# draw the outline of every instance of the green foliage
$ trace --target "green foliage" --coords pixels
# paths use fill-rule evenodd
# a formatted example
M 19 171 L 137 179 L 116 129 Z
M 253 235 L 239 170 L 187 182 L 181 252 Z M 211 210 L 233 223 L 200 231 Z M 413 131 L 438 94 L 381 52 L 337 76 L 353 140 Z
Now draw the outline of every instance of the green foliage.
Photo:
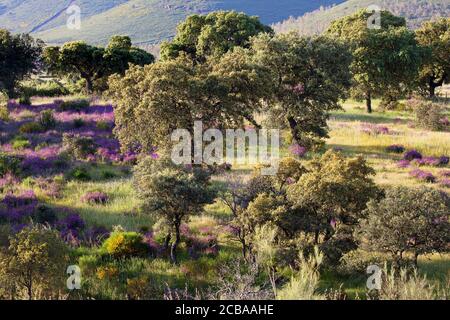
M 163 43 L 161 50 L 161 58 L 164 60 L 176 58 L 182 53 L 188 54 L 194 60 L 203 61 L 209 56 L 219 57 L 231 50 L 236 46 L 243 47 L 248 47 L 250 43 L 250 38 L 260 33 L 273 33 L 271 28 L 262 24 L 257 17 L 251 17 L 243 13 L 238 13 L 234 11 L 219 11 L 204 15 L 191 15 L 182 23 L 177 28 L 177 34 L 172 42 Z
M 87 156 L 95 154 L 96 150 L 96 145 L 91 137 L 86 137 L 78 135 L 74 135 L 65 133 L 63 136 L 63 142 L 62 140 L 64 150 L 69 154 L 73 156 L 77 159 L 85 159 Z
M 338 42 L 325 37 L 303 38 L 295 33 L 277 35 L 273 37 L 266 34 L 253 38 L 251 52 L 253 58 L 258 65 L 266 69 L 271 82 L 265 97 L 272 102 L 272 106 L 269 110 L 271 123 L 278 123 L 285 127 L 289 127 L 294 140 L 302 146 L 309 148 L 320 143 L 321 139 L 327 137 L 327 126 L 328 112 L 340 108 L 340 100 L 346 97 L 351 78 L 348 70 L 351 60 L 351 56 L 346 47 Z
M 26 94 L 22 94 L 19 99 L 19 104 L 22 105 L 30 106 L 32 104 L 31 99 L 31 97 L 30 96 Z
M 123 258 L 127 258 L 135 256 L 142 256 L 148 253 L 148 249 L 143 242 L 142 235 L 135 232 L 131 232 L 115 231 L 110 236 L 102 245 L 101 249 L 116 259 Z
M 372 265 L 376 265 L 380 266 L 384 265 L 387 261 L 389 257 L 382 253 L 374 252 L 369 252 L 359 249 L 345 253 L 340 260 L 340 264 L 338 268 L 339 273 L 342 274 L 351 276 L 360 275 L 366 275 L 366 271 L 368 266 Z
M 408 101 L 408 107 L 414 111 L 415 115 L 415 123 L 420 127 L 426 129 L 432 130 L 439 131 L 445 128 L 443 121 L 445 117 L 445 108 L 441 105 L 437 103 L 430 101 L 418 99 L 415 99 Z
M 17 150 L 21 150 L 27 148 L 28 148 L 31 146 L 30 141 L 26 138 L 22 136 L 16 136 L 12 141 L 12 145 L 13 149 Z
M 371 199 L 379 197 L 380 191 L 375 184 L 371 177 L 376 173 L 366 162 L 362 157 L 354 158 L 346 158 L 340 153 L 329 150 L 322 157 L 313 161 L 310 166 L 309 172 L 303 175 L 297 183 L 291 186 L 288 190 L 288 199 L 293 202 L 295 208 L 308 213 L 307 218 L 310 232 L 320 233 L 324 232 L 328 239 L 334 232 L 331 223 L 334 221 L 337 227 L 341 224 L 352 226 L 356 224 L 359 218 L 363 217 L 362 213 L 366 208 L 366 203 Z
M 96 123 L 96 127 L 100 130 L 104 130 L 106 131 L 111 129 L 111 127 L 109 123 L 105 121 L 101 120 Z
M 47 70 L 53 74 L 62 75 L 74 75 L 83 79 L 86 84 L 86 91 L 92 94 L 95 84 L 104 83 L 106 78 L 111 75 L 117 73 L 122 74 L 129 68 L 129 63 L 133 64 L 142 65 L 148 64 L 154 62 L 154 57 L 150 54 L 140 49 L 131 47 L 131 40 L 127 37 L 113 36 L 110 43 L 106 48 L 92 46 L 82 41 L 67 42 L 61 47 L 46 47 L 43 53 L 43 57 Z M 96 89 L 104 89 L 100 87 Z
M 0 64 L 2 67 L 0 70 L 0 90 L 6 90 L 9 97 L 13 97 L 19 81 L 31 74 L 36 72 L 38 68 L 39 59 L 44 45 L 42 41 L 33 39 L 29 34 L 23 34 L 13 35 L 8 31 L 0 28 L 0 52 L 2 52 L 0 59 Z
M 2 176 L 8 173 L 10 173 L 14 175 L 16 175 L 20 173 L 20 167 L 21 161 L 18 157 L 4 153 L 0 153 L 0 176 Z
M 92 179 L 92 178 L 88 170 L 83 166 L 79 166 L 74 168 L 68 173 L 68 175 L 69 177 L 76 180 L 83 181 L 88 181 Z
M 416 81 L 424 52 L 418 45 L 414 33 L 408 30 L 404 18 L 397 17 L 386 11 L 381 11 L 381 29 L 367 28 L 367 22 L 372 13 L 366 10 L 362 10 L 354 14 L 340 19 L 332 23 L 326 34 L 332 37 L 346 42 L 352 51 L 353 61 L 350 67 L 355 86 L 351 89 L 356 97 L 366 99 L 368 112 L 372 111 L 371 99 L 375 96 L 382 96 L 386 92 L 394 92 L 398 96 L 415 88 Z
M 430 97 L 434 97 L 436 88 L 448 83 L 450 75 L 450 18 L 442 18 L 438 20 L 425 22 L 416 32 L 416 37 L 419 44 L 430 51 L 421 69 L 419 81 L 421 85 Z
M 181 223 L 193 215 L 197 215 L 201 213 L 205 205 L 213 202 L 215 196 L 215 192 L 210 186 L 210 177 L 209 173 L 200 168 L 194 168 L 190 170 L 171 164 L 170 159 L 166 160 L 154 160 L 150 158 L 145 158 L 138 163 L 133 172 L 134 185 L 138 196 L 142 203 L 142 210 L 147 213 L 162 219 L 169 229 L 168 239 L 173 239 L 171 250 L 171 256 L 172 262 L 176 262 L 176 250 L 181 240 L 180 228 Z
M 61 84 L 55 80 L 45 81 L 33 80 L 22 83 L 20 88 L 21 92 L 27 96 L 32 97 L 55 97 L 67 95 L 71 92 Z
M 90 102 L 86 99 L 77 99 L 75 100 L 69 100 L 65 101 L 60 104 L 59 109 L 62 111 L 78 111 L 76 112 L 82 111 L 86 109 L 90 106 Z
M 9 115 L 8 102 L 8 98 L 7 94 L 1 91 L 0 92 L 0 120 L 5 121 L 5 122 L 9 121 Z
M 39 133 L 44 131 L 44 127 L 38 122 L 28 122 L 20 126 L 19 131 L 22 134 L 26 134 Z
M 356 231 L 356 235 L 363 248 L 375 251 L 388 252 L 395 258 L 401 261 L 405 252 L 413 252 L 415 256 L 415 262 L 417 265 L 417 256 L 433 252 L 442 252 L 448 250 L 448 244 L 450 240 L 450 224 L 448 220 L 448 215 L 450 207 L 450 202 L 447 195 L 436 190 L 424 187 L 413 189 L 397 187 L 386 191 L 386 197 L 378 201 L 370 201 L 364 214 L 366 218 L 362 219 Z
M 254 122 L 253 116 L 255 111 L 259 110 L 262 106 L 261 97 L 265 95 L 268 90 L 267 78 L 261 68 L 252 63 L 247 55 L 241 50 L 225 55 L 218 63 L 204 64 L 193 64 L 191 60 L 184 57 L 166 61 L 162 61 L 143 67 L 131 67 L 126 73 L 124 77 L 114 76 L 110 78 L 108 96 L 116 102 L 115 113 L 115 119 L 116 125 L 115 132 L 124 149 L 139 144 L 146 151 L 151 151 L 156 145 L 162 149 L 170 148 L 170 136 L 175 128 L 183 128 L 192 132 L 194 121 L 200 119 L 205 127 L 209 126 L 214 127 L 229 124 L 243 124 L 244 120 Z M 179 110 L 177 117 L 173 117 L 173 109 Z
M 40 115 L 38 120 L 40 125 L 46 130 L 52 129 L 56 127 L 56 119 L 54 118 L 54 114 L 52 109 L 49 109 L 42 111 Z
M 11 238 L 9 247 L 5 254 L 0 257 L 0 282 L 2 288 L 10 299 L 25 298 L 29 299 L 44 298 L 52 298 L 57 299 L 64 284 L 64 277 L 69 255 L 69 250 L 57 232 L 38 225 L 25 228 Z M 40 292 L 40 296 L 36 295 Z

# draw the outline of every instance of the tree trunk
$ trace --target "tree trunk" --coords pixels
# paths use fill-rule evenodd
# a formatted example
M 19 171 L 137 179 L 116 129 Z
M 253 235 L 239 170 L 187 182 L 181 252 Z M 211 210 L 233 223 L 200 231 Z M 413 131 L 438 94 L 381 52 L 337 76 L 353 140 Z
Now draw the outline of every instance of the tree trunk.
M 366 103 L 367 111 L 369 114 L 372 113 L 372 103 L 371 94 L 369 91 L 366 95 Z
M 176 238 L 175 240 L 172 244 L 171 249 L 170 256 L 172 263 L 176 264 L 177 262 L 176 255 L 176 251 L 181 239 L 180 232 L 180 224 L 178 224 L 175 226 Z
M 91 78 L 87 77 L 86 78 L 86 90 L 88 94 L 92 94 L 93 92 L 93 82 Z
M 294 142 L 297 143 L 299 142 L 298 132 L 297 125 L 298 125 L 296 120 L 292 117 L 288 117 L 287 119 L 291 130 L 292 137 Z
M 169 233 L 168 233 L 165 238 L 164 245 L 164 250 L 166 251 L 168 250 L 171 238 L 171 234 Z

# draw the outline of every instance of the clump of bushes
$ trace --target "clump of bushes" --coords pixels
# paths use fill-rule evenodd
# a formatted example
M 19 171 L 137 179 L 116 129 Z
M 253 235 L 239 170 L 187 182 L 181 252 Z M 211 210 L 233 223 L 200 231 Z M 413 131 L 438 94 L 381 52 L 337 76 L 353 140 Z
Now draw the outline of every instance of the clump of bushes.
M 46 130 L 47 130 L 55 128 L 56 124 L 56 120 L 54 117 L 54 115 L 53 110 L 49 109 L 42 111 L 39 117 L 39 119 L 38 121 L 42 128 L 43 128 Z
M 18 150 L 29 148 L 31 145 L 30 141 L 26 138 L 22 136 L 16 136 L 12 141 L 12 145 L 13 149 Z
M 442 121 L 444 118 L 444 108 L 439 104 L 424 100 L 413 99 L 408 102 L 411 106 L 415 113 L 415 123 L 420 127 L 426 129 L 438 131 L 445 128 L 444 122 Z
M 81 201 L 91 204 L 106 204 L 109 200 L 109 196 L 105 193 L 97 191 L 95 192 L 89 192 L 82 196 Z
M 24 124 L 19 128 L 19 132 L 23 134 L 27 134 L 38 133 L 44 131 L 44 127 L 38 122 L 28 122 Z
M 64 101 L 59 105 L 59 109 L 62 111 L 75 111 L 79 112 L 84 110 L 88 108 L 90 106 L 90 102 L 88 100 L 84 99 L 75 99 L 77 100 L 72 100 Z
M 20 172 L 20 166 L 21 162 L 20 158 L 19 158 L 15 156 L 3 153 L 0 153 L 0 176 L 3 176 L 8 173 L 17 176 Z
M 95 153 L 96 149 L 96 145 L 91 137 L 86 137 L 78 135 L 69 134 L 65 133 L 63 136 L 63 149 L 71 155 L 78 159 L 86 159 L 86 157 Z
M 144 242 L 141 234 L 134 232 L 114 231 L 109 237 L 102 245 L 102 250 L 111 256 L 115 258 L 123 258 L 137 256 L 142 256 L 148 253 L 148 249 Z
M 63 86 L 55 81 L 46 81 L 42 82 L 33 81 L 29 81 L 21 88 L 22 92 L 28 96 L 49 97 L 54 97 L 66 95 L 70 93 L 68 89 Z

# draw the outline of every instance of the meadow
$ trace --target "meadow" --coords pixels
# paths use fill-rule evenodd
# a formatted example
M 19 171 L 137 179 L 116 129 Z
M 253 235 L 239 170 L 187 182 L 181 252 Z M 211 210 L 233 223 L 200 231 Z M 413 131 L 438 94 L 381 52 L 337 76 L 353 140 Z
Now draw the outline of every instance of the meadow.
M 172 265 L 162 253 L 153 259 L 133 258 L 126 260 L 103 261 L 97 254 L 100 245 L 112 230 L 134 231 L 143 234 L 147 244 L 160 253 L 162 240 L 159 226 L 153 217 L 141 212 L 132 183 L 132 167 L 138 158 L 138 154 L 122 154 L 112 132 L 114 125 L 113 109 L 110 103 L 97 99 L 79 110 L 64 110 L 64 101 L 80 101 L 81 97 L 67 97 L 57 98 L 34 98 L 31 106 L 11 102 L 9 120 L 0 122 L 2 131 L 0 151 L 23 158 L 20 170 L 28 177 L 23 179 L 13 176 L 5 176 L 0 182 L 0 189 L 5 197 L 12 192 L 16 196 L 14 208 L 9 208 L 6 199 L 1 202 L 0 218 L 8 220 L 12 230 L 16 232 L 25 226 L 24 221 L 31 205 L 57 214 L 52 222 L 74 249 L 72 261 L 82 267 L 85 286 L 82 292 L 69 293 L 75 298 L 79 296 L 109 299 L 122 299 L 137 297 L 168 297 L 171 288 L 185 288 L 190 295 L 195 295 L 196 290 L 205 291 L 215 285 L 220 277 L 221 267 L 234 263 L 240 255 L 240 247 L 228 225 L 232 218 L 230 210 L 219 200 L 207 207 L 202 215 L 192 217 L 182 228 L 183 241 L 177 265 Z M 362 155 L 376 171 L 375 182 L 382 187 L 426 185 L 450 193 L 449 166 L 437 161 L 450 155 L 450 130 L 436 132 L 418 128 L 414 123 L 414 115 L 408 111 L 376 111 L 371 114 L 365 113 L 362 103 L 346 100 L 343 110 L 333 112 L 328 123 L 330 130 L 325 149 L 337 150 L 350 157 Z M 346 277 L 326 270 L 321 273 L 320 290 L 341 290 L 349 298 L 365 298 L 366 275 Z M 418 271 L 442 286 L 449 280 L 450 255 L 446 254 L 421 256 Z M 82 161 L 72 159 L 65 154 L 63 134 L 89 138 L 96 148 Z M 55 123 L 47 130 L 40 128 L 26 131 L 27 123 L 41 123 L 44 110 L 51 110 Z M 231 175 L 248 178 L 254 169 L 250 166 L 232 167 Z M 423 161 L 404 161 L 404 154 L 412 149 L 421 153 Z M 299 159 L 306 164 L 322 152 L 307 153 Z M 213 178 L 213 184 L 219 184 L 228 176 L 220 174 Z M 423 175 L 412 174 L 416 170 L 431 174 L 434 179 L 423 179 Z M 401 153 L 387 152 L 390 146 L 402 147 Z M 288 145 L 284 142 L 283 155 L 291 156 Z M 150 282 L 154 285 L 150 289 L 144 285 Z M 2 233 L 8 228 L 3 226 Z

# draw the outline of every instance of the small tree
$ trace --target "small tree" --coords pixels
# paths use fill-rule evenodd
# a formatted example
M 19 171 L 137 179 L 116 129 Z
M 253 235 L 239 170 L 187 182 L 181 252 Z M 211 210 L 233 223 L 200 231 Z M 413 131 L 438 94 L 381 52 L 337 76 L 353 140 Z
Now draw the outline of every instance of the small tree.
M 397 187 L 386 191 L 386 197 L 379 201 L 370 201 L 367 210 L 363 213 L 367 216 L 362 219 L 356 231 L 356 235 L 363 247 L 376 251 L 390 252 L 397 260 L 402 260 L 404 252 L 414 252 L 414 261 L 417 266 L 417 256 L 433 252 L 442 252 L 448 250 L 448 244 L 450 240 L 450 224 L 448 220 L 448 215 L 450 211 L 450 204 L 448 195 L 433 189 L 423 187 L 418 189 L 410 189 L 402 187 Z
M 302 146 L 309 147 L 319 143 L 321 139 L 327 137 L 327 126 L 328 112 L 340 108 L 339 102 L 346 97 L 351 78 L 349 71 L 351 56 L 346 47 L 338 42 L 325 37 L 304 38 L 295 33 L 277 35 L 273 37 L 265 33 L 254 38 L 252 42 L 251 53 L 255 62 L 268 70 L 268 76 L 271 82 L 270 90 L 265 97 L 269 104 L 270 118 L 271 123 L 276 122 L 290 129 L 293 139 Z
M 49 291 L 48 297 L 57 297 L 64 284 L 64 278 L 68 260 L 68 249 L 57 232 L 42 226 L 36 225 L 31 227 L 27 227 L 17 234 L 10 238 L 10 245 L 5 255 L 1 257 L 0 264 L 0 278 L 3 286 L 6 282 L 13 286 L 12 291 L 18 293 L 22 290 L 26 290 L 26 297 L 30 300 L 36 298 L 36 290 Z
M 113 36 L 106 48 L 98 47 L 90 45 L 82 41 L 76 41 L 66 43 L 61 47 L 50 46 L 44 49 L 43 58 L 47 69 L 51 74 L 64 75 L 74 75 L 86 81 L 86 91 L 91 94 L 94 91 L 95 83 L 101 80 L 106 80 L 107 77 L 115 73 L 122 74 L 129 68 L 129 64 L 144 65 L 149 64 L 154 62 L 154 57 L 150 54 L 141 49 L 132 47 L 130 38 L 125 36 Z
M 303 175 L 298 182 L 288 189 L 288 198 L 293 204 L 296 209 L 305 211 L 309 220 L 307 231 L 315 233 L 315 244 L 319 243 L 319 236 L 324 233 L 324 241 L 329 240 L 340 223 L 344 225 L 355 226 L 362 213 L 366 208 L 366 203 L 371 199 L 377 198 L 380 192 L 371 177 L 375 172 L 362 157 L 347 159 L 340 152 L 328 151 L 320 158 L 313 161 L 309 172 Z
M 170 164 L 169 160 L 155 160 L 147 158 L 139 163 L 135 169 L 134 174 L 134 184 L 138 195 L 142 202 L 142 207 L 145 212 L 153 214 L 162 219 L 169 228 L 169 232 L 166 238 L 168 243 L 172 240 L 170 255 L 172 262 L 176 264 L 176 251 L 181 239 L 180 227 L 183 221 L 185 221 L 192 215 L 197 215 L 201 213 L 205 204 L 213 203 L 214 197 L 214 193 L 209 184 L 210 174 L 200 168 L 187 169 Z
M 11 99 L 14 95 L 18 82 L 22 80 L 27 76 L 38 71 L 39 67 L 40 57 L 44 43 L 40 40 L 36 40 L 27 34 L 13 35 L 8 31 L 0 28 L 0 90 L 4 89 Z
M 372 113 L 372 99 L 375 95 L 382 96 L 387 92 L 394 92 L 401 93 L 410 90 L 414 87 L 422 59 L 422 52 L 415 39 L 414 34 L 406 28 L 405 18 L 397 17 L 386 11 L 381 11 L 381 29 L 369 29 L 367 23 L 372 13 L 366 10 L 362 10 L 354 14 L 340 19 L 331 24 L 326 34 L 334 38 L 339 39 L 347 43 L 353 54 L 353 61 L 350 68 L 355 86 L 352 90 L 355 96 L 365 98 L 368 113 Z
M 442 18 L 438 20 L 426 22 L 416 31 L 416 37 L 419 45 L 431 51 L 421 69 L 419 81 L 426 90 L 432 99 L 435 95 L 435 91 L 436 89 L 449 81 L 450 73 L 450 18 Z

